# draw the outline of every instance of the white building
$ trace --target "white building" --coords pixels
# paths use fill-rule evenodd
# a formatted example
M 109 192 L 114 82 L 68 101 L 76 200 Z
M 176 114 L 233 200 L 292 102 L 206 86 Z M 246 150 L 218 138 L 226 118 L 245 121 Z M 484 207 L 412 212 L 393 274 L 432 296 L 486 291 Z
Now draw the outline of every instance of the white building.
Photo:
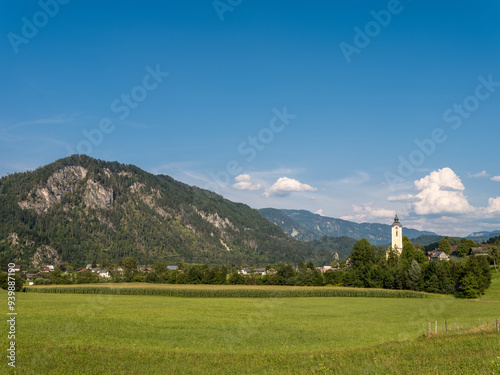
M 403 247 L 402 238 L 403 236 L 402 231 L 402 227 L 401 223 L 400 223 L 397 215 L 396 215 L 393 223 L 391 228 L 392 232 L 392 241 L 391 245 L 393 250 L 399 255 L 401 255 Z

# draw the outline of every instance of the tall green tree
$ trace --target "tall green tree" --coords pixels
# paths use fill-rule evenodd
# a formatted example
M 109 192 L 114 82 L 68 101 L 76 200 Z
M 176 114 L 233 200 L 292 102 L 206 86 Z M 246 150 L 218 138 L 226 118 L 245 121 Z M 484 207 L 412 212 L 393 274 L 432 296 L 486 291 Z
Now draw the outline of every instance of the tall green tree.
M 375 259 L 375 249 L 372 247 L 367 239 L 363 238 L 355 243 L 350 257 L 352 262 L 352 266 L 355 268 L 360 267 L 364 265 L 370 265 L 374 263 Z
M 137 262 L 136 258 L 132 257 L 126 257 L 123 261 L 122 265 L 124 273 L 124 276 L 127 281 L 131 281 L 134 276 L 137 272 Z
M 472 298 L 472 288 L 475 288 L 476 292 L 476 296 L 482 295 L 491 284 L 491 271 L 489 261 L 483 256 L 469 256 L 466 261 L 461 264 L 457 275 L 456 290 L 456 294 L 463 297 Z
M 413 259 L 415 259 L 416 254 L 414 246 L 407 236 L 403 236 L 402 243 L 403 241 L 403 247 L 401 255 L 401 258 L 407 260 L 410 264 Z
M 411 289 L 415 290 L 419 290 L 420 279 L 422 274 L 421 268 L 418 262 L 414 259 L 412 259 L 410 267 L 408 271 L 409 281 L 409 282 Z
M 446 238 L 442 238 L 439 243 L 439 250 L 449 255 L 451 254 L 451 246 L 449 242 Z
M 498 270 L 497 266 L 500 261 L 500 247 L 495 245 L 490 247 L 488 257 L 491 263 L 493 263 L 495 270 L 495 272 L 498 272 Z
M 470 239 L 462 238 L 459 242 L 456 252 L 457 257 L 464 257 L 468 255 L 472 247 L 476 246 L 476 243 Z

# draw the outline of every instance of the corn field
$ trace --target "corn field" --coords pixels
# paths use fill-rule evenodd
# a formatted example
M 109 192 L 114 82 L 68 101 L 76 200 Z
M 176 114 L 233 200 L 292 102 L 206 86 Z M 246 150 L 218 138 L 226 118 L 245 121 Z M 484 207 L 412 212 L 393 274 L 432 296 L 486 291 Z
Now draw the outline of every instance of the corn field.
M 153 295 L 175 297 L 225 298 L 281 298 L 304 297 L 360 297 L 383 298 L 435 298 L 436 296 L 420 292 L 401 290 L 376 290 L 354 289 L 332 289 L 328 288 L 322 289 L 295 289 L 291 290 L 275 289 L 244 289 L 240 288 L 230 289 L 216 289 L 156 288 L 126 287 L 120 288 L 104 287 L 87 286 L 83 287 L 54 287 L 36 288 L 30 287 L 24 288 L 24 292 L 35 293 L 58 293 L 81 294 L 101 294 L 124 295 Z

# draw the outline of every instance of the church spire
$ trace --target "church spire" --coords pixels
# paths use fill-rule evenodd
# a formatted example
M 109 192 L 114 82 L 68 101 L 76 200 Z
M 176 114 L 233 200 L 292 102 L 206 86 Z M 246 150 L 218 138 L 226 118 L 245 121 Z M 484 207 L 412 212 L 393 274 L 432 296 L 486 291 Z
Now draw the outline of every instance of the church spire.
M 391 249 L 395 251 L 399 254 L 401 254 L 403 246 L 402 239 L 403 234 L 402 233 L 402 226 L 397 215 L 395 215 L 394 221 L 391 227 L 392 240 L 391 243 Z
M 402 226 L 400 222 L 399 223 L 399 219 L 396 213 L 393 224 L 392 223 L 392 227 L 396 226 L 400 226 L 400 227 Z

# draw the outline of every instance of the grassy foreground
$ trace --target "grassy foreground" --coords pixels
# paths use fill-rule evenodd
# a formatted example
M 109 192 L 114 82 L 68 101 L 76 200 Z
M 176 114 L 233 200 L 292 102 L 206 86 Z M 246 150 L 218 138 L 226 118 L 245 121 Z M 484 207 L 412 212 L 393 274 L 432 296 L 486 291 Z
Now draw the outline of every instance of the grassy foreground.
M 17 293 L 17 365 L 15 371 L 8 371 L 6 360 L 0 364 L 0 373 L 39 374 L 308 374 L 315 373 L 368 374 L 500 374 L 500 335 L 477 329 L 467 334 L 450 333 L 427 339 L 423 337 L 428 322 L 438 320 L 441 328 L 445 319 L 463 326 L 479 320 L 490 323 L 500 315 L 500 280 L 496 274 L 491 289 L 482 301 L 468 301 L 451 298 L 420 299 L 347 297 L 343 298 L 187 298 L 183 297 L 26 293 Z

